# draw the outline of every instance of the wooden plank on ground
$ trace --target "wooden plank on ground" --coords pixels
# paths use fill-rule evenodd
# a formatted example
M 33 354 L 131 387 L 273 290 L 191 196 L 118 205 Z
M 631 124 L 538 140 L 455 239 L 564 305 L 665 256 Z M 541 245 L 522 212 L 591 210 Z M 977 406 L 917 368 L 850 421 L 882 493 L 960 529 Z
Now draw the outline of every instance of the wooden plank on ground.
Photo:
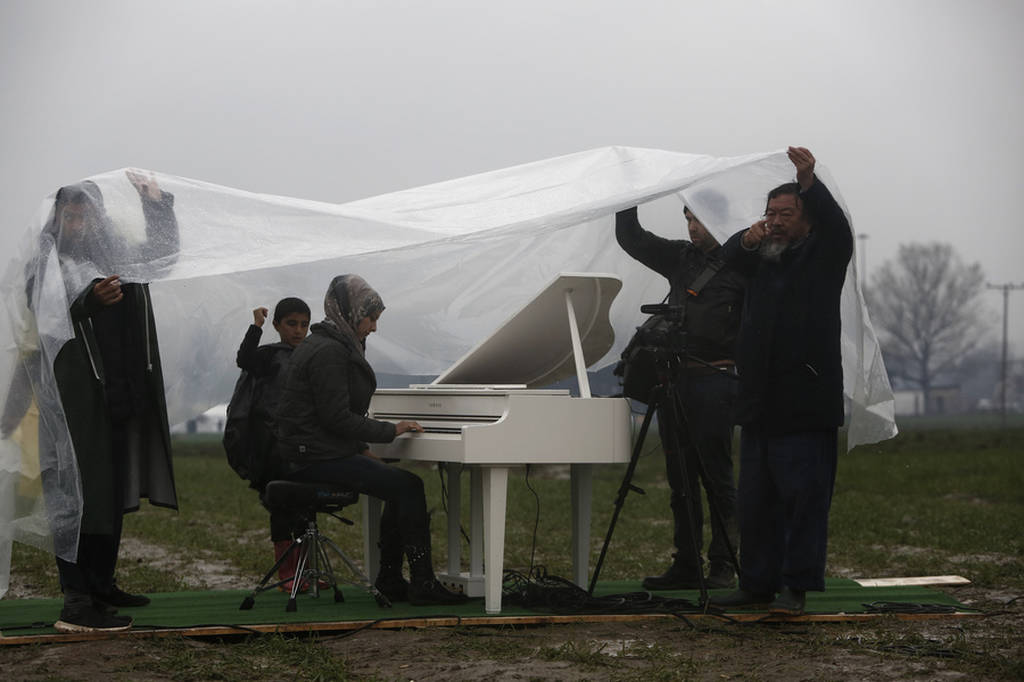
M 953 586 L 971 584 L 970 580 L 962 576 L 948 575 L 946 576 L 928 576 L 857 579 L 853 580 L 864 587 L 889 587 L 912 586 Z

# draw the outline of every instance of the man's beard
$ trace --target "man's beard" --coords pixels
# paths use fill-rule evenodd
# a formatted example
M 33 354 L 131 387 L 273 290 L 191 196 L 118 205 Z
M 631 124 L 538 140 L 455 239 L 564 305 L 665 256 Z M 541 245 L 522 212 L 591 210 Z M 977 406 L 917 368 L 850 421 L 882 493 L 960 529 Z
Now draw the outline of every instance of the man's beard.
M 762 243 L 759 250 L 759 255 L 762 260 L 773 262 L 779 262 L 783 253 L 791 246 L 786 241 L 773 240 L 769 240 Z

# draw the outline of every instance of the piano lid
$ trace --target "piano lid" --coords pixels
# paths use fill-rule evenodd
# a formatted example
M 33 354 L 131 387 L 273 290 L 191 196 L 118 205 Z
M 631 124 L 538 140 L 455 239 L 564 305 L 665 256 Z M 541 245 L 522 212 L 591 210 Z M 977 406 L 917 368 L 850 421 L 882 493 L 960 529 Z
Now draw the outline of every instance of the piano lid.
M 432 384 L 523 384 L 531 388 L 546 386 L 577 373 L 568 313 L 570 306 L 575 312 L 585 368 L 598 360 L 611 348 L 614 341 L 614 331 L 609 320 L 609 307 L 623 285 L 617 275 L 593 273 L 561 273 L 538 294 L 489 336 L 483 340 L 438 377 Z M 567 304 L 567 291 L 572 305 Z

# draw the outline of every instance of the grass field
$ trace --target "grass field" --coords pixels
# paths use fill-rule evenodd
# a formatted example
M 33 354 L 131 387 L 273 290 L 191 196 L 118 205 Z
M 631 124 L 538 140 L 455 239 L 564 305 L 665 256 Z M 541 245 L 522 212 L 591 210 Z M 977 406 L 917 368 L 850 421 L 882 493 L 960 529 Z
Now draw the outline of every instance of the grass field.
M 594 679 L 639 680 L 716 679 L 930 679 L 950 673 L 970 679 L 1020 679 L 1024 672 L 1020 656 L 1021 617 L 942 627 L 910 626 L 884 620 L 874 624 L 786 629 L 701 630 L 671 623 L 595 628 L 574 627 L 467 629 L 362 633 L 356 638 L 290 639 L 273 636 L 226 643 L 171 640 L 61 648 L 61 666 L 30 652 L 0 651 L 0 669 L 19 670 L 24 679 L 92 679 L 92 671 L 110 671 L 102 679 L 244 680 L 267 679 L 409 679 L 416 672 L 429 679 Z M 960 574 L 972 580 L 981 593 L 1007 595 L 999 604 L 1024 591 L 1024 424 L 1002 431 L 964 421 L 946 429 L 910 422 L 896 439 L 841 454 L 831 518 L 828 573 L 835 576 L 864 577 Z M 124 540 L 164 554 L 120 562 L 119 583 L 129 591 L 150 592 L 202 589 L 203 566 L 216 565 L 239 588 L 249 587 L 269 564 L 272 555 L 266 514 L 253 491 L 228 468 L 217 438 L 197 436 L 175 440 L 175 468 L 181 508 L 177 513 L 147 506 L 126 518 Z M 510 477 L 505 567 L 527 570 L 532 560 L 558 575 L 569 576 L 569 485 L 565 469 L 520 469 Z M 671 527 L 663 465 L 655 443 L 651 443 L 633 479 L 647 493 L 628 495 L 601 578 L 636 578 L 662 570 L 670 559 Z M 52 556 L 16 544 L 11 579 L 41 596 L 59 595 Z M 592 565 L 600 547 L 625 466 L 595 470 Z M 445 518 L 436 470 L 417 466 L 433 506 L 434 564 L 443 566 Z M 348 552 L 361 557 L 361 533 L 329 519 L 321 525 Z M 357 506 L 350 517 L 359 523 Z
M 862 446 L 840 456 L 830 532 L 829 574 L 850 577 L 871 577 L 959 573 L 982 585 L 1000 584 L 1024 589 L 1024 536 L 1024 427 L 1007 430 L 905 428 L 899 437 L 879 445 Z M 237 568 L 241 576 L 254 576 L 264 569 L 272 552 L 266 514 L 253 491 L 229 469 L 216 436 L 194 436 L 175 439 L 175 470 L 180 499 L 179 513 L 148 506 L 126 517 L 125 536 L 163 547 L 173 555 L 225 561 Z M 523 467 L 510 476 L 505 566 L 526 571 L 533 561 L 557 575 L 569 576 L 569 486 L 565 469 L 539 466 L 528 473 Z M 671 523 L 668 511 L 668 488 L 656 443 L 652 442 L 636 471 L 634 482 L 647 493 L 628 495 L 602 574 L 602 578 L 634 578 L 662 570 L 670 558 Z M 597 467 L 594 480 L 592 543 L 596 560 L 625 466 Z M 119 568 L 119 581 L 127 588 L 140 591 L 165 591 L 189 588 L 179 570 L 166 571 L 145 562 L 124 563 Z M 441 566 L 446 556 L 443 535 L 446 523 L 437 470 L 424 466 L 414 469 L 424 478 L 433 512 L 435 565 Z M 53 576 L 52 559 L 41 552 L 16 544 L 13 572 L 31 571 Z M 361 557 L 359 528 L 347 528 L 329 519 L 324 525 L 343 548 Z M 57 596 L 56 577 L 39 585 L 46 594 Z M 359 522 L 359 508 L 351 507 L 350 519 Z

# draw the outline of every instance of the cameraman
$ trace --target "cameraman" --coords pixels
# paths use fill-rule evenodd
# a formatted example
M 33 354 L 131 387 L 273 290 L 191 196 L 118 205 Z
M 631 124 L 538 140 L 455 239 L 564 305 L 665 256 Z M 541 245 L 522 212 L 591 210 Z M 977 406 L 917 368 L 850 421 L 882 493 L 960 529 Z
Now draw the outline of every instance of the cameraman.
M 737 388 L 734 376 L 734 354 L 746 284 L 745 278 L 721 260 L 721 246 L 689 208 L 683 208 L 691 241 L 665 239 L 641 228 L 635 207 L 616 213 L 616 235 L 619 245 L 632 257 L 667 278 L 670 284 L 668 303 L 681 309 L 685 343 L 681 353 L 679 370 L 673 381 L 685 415 L 678 424 L 669 405 L 658 406 L 658 425 L 666 463 L 666 473 L 671 489 L 675 552 L 672 564 L 662 575 L 645 577 L 643 587 L 649 590 L 699 589 L 702 569 L 700 550 L 703 546 L 703 521 L 699 478 L 710 501 L 719 511 L 721 522 L 712 515 L 712 537 L 708 552 L 709 568 L 706 584 L 713 589 L 734 586 L 734 570 L 729 546 L 736 547 L 736 496 L 731 451 Z M 677 442 L 679 452 L 670 446 Z

